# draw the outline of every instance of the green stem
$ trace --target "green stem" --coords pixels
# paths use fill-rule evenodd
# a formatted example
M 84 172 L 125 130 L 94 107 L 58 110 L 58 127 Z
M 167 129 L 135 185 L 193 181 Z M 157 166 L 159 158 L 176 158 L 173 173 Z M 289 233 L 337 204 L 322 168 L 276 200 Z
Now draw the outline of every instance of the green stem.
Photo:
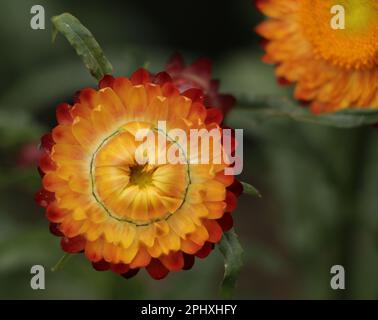
M 354 288 L 353 284 L 354 276 L 352 272 L 356 263 L 355 258 L 356 253 L 355 246 L 358 236 L 360 222 L 360 217 L 357 211 L 360 186 L 363 179 L 363 175 L 361 167 L 364 165 L 366 156 L 368 138 L 368 131 L 366 128 L 362 128 L 357 133 L 357 137 L 352 151 L 354 155 L 351 160 L 351 164 L 349 172 L 349 176 L 344 188 L 341 189 L 343 193 L 340 198 L 343 203 L 343 216 L 341 217 L 343 221 L 340 227 L 341 237 L 341 262 L 345 269 L 346 273 L 346 290 L 341 291 L 341 297 L 344 299 L 348 299 L 353 298 L 353 294 Z
M 51 269 L 52 272 L 55 272 L 61 270 L 67 262 L 71 259 L 72 255 L 73 254 L 67 253 L 65 253 Z

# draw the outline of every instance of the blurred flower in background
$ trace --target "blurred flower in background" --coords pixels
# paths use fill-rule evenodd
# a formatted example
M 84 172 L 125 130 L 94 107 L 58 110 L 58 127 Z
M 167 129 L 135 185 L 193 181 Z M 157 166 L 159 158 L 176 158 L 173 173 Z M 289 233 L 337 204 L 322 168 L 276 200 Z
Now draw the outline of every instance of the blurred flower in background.
M 22 168 L 34 167 L 38 165 L 40 158 L 42 155 L 42 151 L 38 144 L 39 143 L 27 143 L 20 148 L 19 153 L 17 157 L 17 164 Z
M 201 90 L 205 93 L 205 105 L 209 107 L 215 107 L 220 108 L 223 112 L 225 114 L 235 105 L 236 101 L 232 95 L 219 93 L 219 88 L 220 84 L 218 80 L 212 79 L 212 61 L 207 58 L 201 58 L 197 60 L 190 65 L 186 65 L 182 55 L 178 54 L 174 54 L 171 58 L 166 66 L 166 71 L 172 78 L 174 83 L 177 87 L 182 92 L 192 88 L 197 88 Z
M 264 46 L 266 52 L 263 58 L 264 62 L 277 64 L 276 75 L 280 78 L 296 84 L 295 93 L 295 99 L 311 102 L 311 110 L 316 113 L 334 111 L 350 107 L 364 108 L 378 107 L 378 2 L 368 0 L 360 1 L 348 0 L 336 2 L 331 0 L 319 1 L 305 0 L 301 1 L 293 0 L 284 1 L 276 0 L 257 0 L 257 6 L 269 19 L 261 23 L 256 29 L 258 33 L 267 40 Z M 346 25 L 345 29 L 332 29 L 331 24 L 331 7 L 337 4 L 344 6 Z

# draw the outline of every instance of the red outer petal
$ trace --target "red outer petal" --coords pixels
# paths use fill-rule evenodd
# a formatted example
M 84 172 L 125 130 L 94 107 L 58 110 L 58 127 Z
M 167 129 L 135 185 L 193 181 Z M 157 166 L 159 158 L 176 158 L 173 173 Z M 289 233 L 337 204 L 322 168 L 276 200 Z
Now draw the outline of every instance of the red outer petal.
M 43 149 L 45 151 L 49 153 L 50 153 L 54 144 L 55 144 L 52 137 L 51 133 L 50 133 L 43 135 L 41 138 L 41 146 Z
M 215 123 L 219 125 L 222 123 L 223 119 L 224 116 L 222 111 L 220 109 L 216 108 L 209 108 L 207 111 L 207 116 L 205 122 L 207 124 Z
M 44 172 L 54 171 L 56 169 L 56 165 L 54 161 L 53 161 L 48 153 L 45 152 L 44 151 L 39 160 L 39 168 Z
M 116 273 L 121 274 L 127 273 L 130 270 L 129 265 L 128 265 L 121 263 L 119 264 L 111 264 L 110 268 L 112 268 L 110 269 Z
M 237 205 L 237 198 L 233 192 L 229 191 L 227 191 L 226 194 L 226 200 L 225 200 L 227 204 L 226 211 L 228 212 L 232 212 L 236 209 Z
M 92 262 L 92 265 L 95 270 L 100 271 L 106 271 L 110 269 L 110 263 L 109 263 L 104 260 L 103 260 L 96 262 Z
M 184 259 L 184 263 L 183 270 L 189 270 L 194 266 L 195 260 L 195 256 L 193 255 L 188 254 L 184 253 L 183 255 Z
M 142 68 L 133 73 L 130 80 L 134 85 L 138 85 L 147 83 L 151 82 L 150 75 L 148 71 Z
M 50 223 L 49 225 L 49 229 L 52 234 L 56 236 L 61 237 L 65 235 L 60 231 L 59 225 L 60 227 L 60 224 L 54 223 Z
M 202 103 L 204 98 L 204 94 L 202 90 L 197 88 L 191 88 L 182 93 L 182 95 L 187 97 L 193 101 L 191 102 L 198 102 Z
M 203 78 L 204 78 L 208 81 L 210 81 L 210 79 L 212 71 L 212 62 L 210 59 L 206 58 L 198 58 L 192 65 L 187 67 L 187 72 L 191 72 L 198 75 Z
M 207 257 L 213 249 L 214 248 L 214 244 L 209 242 L 206 242 L 204 245 L 204 246 L 194 255 L 201 259 L 203 259 Z
M 40 168 L 39 166 L 37 169 L 40 176 L 42 179 L 45 175 L 45 174 Z
M 42 188 L 41 190 L 40 190 L 36 193 L 34 198 L 37 204 L 44 208 L 47 208 L 49 204 L 55 201 L 55 194 L 46 190 Z
M 226 232 L 233 228 L 233 219 L 230 213 L 226 212 L 221 218 L 217 220 L 218 223 L 221 227 L 224 233 L 225 232 Z
M 223 230 L 222 229 L 219 225 L 216 220 L 203 220 L 203 223 L 207 230 L 208 230 L 209 236 L 208 241 L 212 243 L 218 243 L 221 239 L 223 234 Z
M 95 89 L 91 88 L 84 88 L 76 93 L 75 96 L 75 103 L 82 103 L 92 107 L 92 106 L 96 105 L 95 101 L 94 100 L 97 95 L 97 91 Z
M 241 183 L 236 178 L 233 183 L 233 184 L 228 187 L 227 186 L 227 190 L 231 191 L 237 197 L 239 197 L 243 192 L 243 187 Z
M 264 49 L 265 52 L 266 48 L 270 41 L 268 39 L 262 38 L 261 40 L 260 38 L 259 45 L 262 49 Z
M 168 82 L 172 82 L 172 78 L 170 76 L 167 72 L 160 72 L 154 76 L 153 83 L 160 85 L 162 85 Z
M 69 104 L 65 103 L 62 103 L 58 105 L 56 109 L 56 117 L 59 124 L 68 125 L 70 125 L 73 121 L 72 115 L 71 115 L 70 111 L 71 107 Z
M 127 278 L 125 279 L 129 279 L 133 277 L 138 273 L 140 269 L 138 268 L 134 269 L 131 269 L 127 272 L 123 274 L 122 273 L 122 277 Z
M 47 207 L 46 214 L 46 215 L 49 221 L 55 223 L 60 223 L 63 219 L 64 215 L 65 217 L 66 211 L 63 209 L 59 208 L 56 203 L 52 203 Z
M 113 76 L 109 75 L 105 75 L 100 81 L 99 84 L 99 88 L 102 89 L 108 87 L 112 88 L 114 83 L 115 79 Z
M 286 86 L 291 84 L 291 82 L 284 77 L 281 77 L 277 78 L 277 80 L 278 84 L 282 86 Z
M 63 237 L 61 240 L 61 246 L 64 251 L 68 253 L 77 253 L 83 251 L 85 246 L 86 241 L 83 237 L 79 236 L 75 236 L 77 237 L 71 238 Z
M 326 112 L 328 111 L 327 106 L 328 108 L 328 105 L 323 103 L 317 102 L 313 102 L 310 107 L 311 111 L 316 114 L 320 114 L 321 113 Z
M 147 271 L 153 279 L 158 280 L 160 280 L 166 277 L 169 272 L 169 270 L 157 259 L 152 259 L 150 263 L 146 268 Z

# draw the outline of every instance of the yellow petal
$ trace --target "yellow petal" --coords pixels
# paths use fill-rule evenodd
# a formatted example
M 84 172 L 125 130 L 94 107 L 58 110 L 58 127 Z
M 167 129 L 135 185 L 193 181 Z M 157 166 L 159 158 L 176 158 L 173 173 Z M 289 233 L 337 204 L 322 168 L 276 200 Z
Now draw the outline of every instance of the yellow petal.
M 195 230 L 195 226 L 191 219 L 184 214 L 183 214 L 182 210 L 179 210 L 179 211 L 175 213 L 168 219 L 168 223 L 173 231 L 179 236 L 182 238 L 186 238 L 184 237 L 189 233 L 193 232 Z

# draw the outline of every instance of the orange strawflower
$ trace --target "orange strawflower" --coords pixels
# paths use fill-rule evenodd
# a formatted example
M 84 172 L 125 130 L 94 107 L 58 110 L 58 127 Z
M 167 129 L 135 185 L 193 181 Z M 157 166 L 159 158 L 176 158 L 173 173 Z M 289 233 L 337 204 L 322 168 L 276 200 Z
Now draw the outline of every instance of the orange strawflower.
M 150 164 L 141 165 L 136 162 L 135 156 L 138 145 L 135 135 L 139 128 L 155 128 L 158 121 L 166 121 L 168 128 L 177 128 L 187 131 L 192 128 L 214 128 L 221 130 L 222 113 L 218 110 L 204 108 L 202 95 L 196 88 L 180 93 L 167 74 L 161 73 L 153 77 L 142 68 L 129 78 L 107 76 L 100 82 L 99 90 L 85 89 L 80 91 L 73 106 L 64 103 L 57 107 L 58 126 L 42 138 L 43 156 L 40 161 L 40 171 L 43 178 L 43 187 L 36 195 L 37 202 L 45 208 L 51 232 L 61 238 L 62 249 L 69 253 L 83 252 L 97 270 L 112 270 L 127 278 L 134 276 L 141 268 L 145 268 L 154 279 L 162 279 L 170 272 L 191 268 L 195 257 L 204 258 L 209 254 L 224 232 L 232 227 L 231 212 L 235 209 L 238 197 L 242 190 L 241 184 L 233 177 L 224 174 L 225 163 L 215 164 Z
M 310 102 L 312 110 L 316 113 L 334 111 L 351 107 L 364 108 L 378 108 L 378 2 L 369 0 L 321 0 L 317 1 L 305 0 L 257 0 L 257 6 L 269 19 L 260 24 L 257 28 L 257 32 L 267 40 L 264 46 L 266 53 L 263 60 L 269 63 L 277 64 L 276 75 L 281 79 L 296 83 L 295 98 Z M 331 23 L 336 11 L 332 11 L 334 5 L 342 5 L 345 11 L 345 28 L 334 28 Z

